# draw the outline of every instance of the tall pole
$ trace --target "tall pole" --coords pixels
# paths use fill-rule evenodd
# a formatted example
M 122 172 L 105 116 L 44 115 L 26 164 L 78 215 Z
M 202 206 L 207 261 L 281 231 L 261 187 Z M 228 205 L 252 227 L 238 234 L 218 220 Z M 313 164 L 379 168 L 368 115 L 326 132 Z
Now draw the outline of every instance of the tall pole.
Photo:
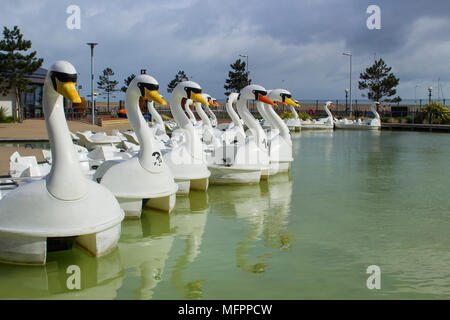
M 344 52 L 343 55 L 351 57 L 350 58 L 350 84 L 349 88 L 350 96 L 350 117 L 352 114 L 352 81 L 352 53 L 350 52 Z
M 414 88 L 414 106 L 416 112 L 417 109 L 417 89 L 419 85 L 416 84 Z
M 428 88 L 429 96 L 429 104 L 431 104 L 432 89 L 432 87 L 430 87 Z
M 238 56 L 246 58 L 246 70 L 247 78 L 247 82 L 248 86 L 250 84 L 249 77 L 249 69 L 248 58 L 248 54 L 242 55 L 244 54 L 241 54 Z
M 345 89 L 345 113 L 347 113 L 348 109 L 348 94 L 349 90 L 347 89 Z
M 94 47 L 99 43 L 87 43 L 87 45 L 89 45 L 91 49 L 91 99 L 92 117 L 92 125 L 95 125 L 95 120 L 94 101 L 94 78 L 93 67 Z

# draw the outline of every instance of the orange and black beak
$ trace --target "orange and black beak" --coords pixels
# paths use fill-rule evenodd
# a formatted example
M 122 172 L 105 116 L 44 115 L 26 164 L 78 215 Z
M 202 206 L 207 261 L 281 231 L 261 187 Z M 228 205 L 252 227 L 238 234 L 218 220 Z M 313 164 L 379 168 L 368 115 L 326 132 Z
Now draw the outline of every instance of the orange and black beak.
M 273 106 L 276 104 L 265 96 L 259 93 L 258 96 L 258 101 L 268 104 L 269 104 Z
M 275 103 L 283 105 L 287 105 L 287 103 L 277 100 L 274 100 Z

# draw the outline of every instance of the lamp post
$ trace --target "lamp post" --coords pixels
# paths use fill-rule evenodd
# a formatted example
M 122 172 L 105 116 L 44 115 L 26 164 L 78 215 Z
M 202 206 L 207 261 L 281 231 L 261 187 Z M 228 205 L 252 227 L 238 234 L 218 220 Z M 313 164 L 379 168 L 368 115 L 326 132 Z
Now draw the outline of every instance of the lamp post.
M 349 111 L 348 110 L 348 95 L 349 89 L 345 89 L 345 102 L 346 100 L 345 105 L 345 112 Z
M 417 106 L 417 96 L 416 91 L 417 93 L 417 88 L 420 86 L 416 84 L 414 88 L 414 97 L 415 109 Z
M 350 52 L 344 52 L 343 55 L 351 57 L 350 58 L 350 84 L 349 88 L 350 96 L 350 117 L 352 114 L 352 87 L 351 83 L 352 75 L 352 53 Z
M 96 124 L 95 123 L 94 103 L 94 81 L 93 66 L 94 48 L 98 43 L 87 43 L 87 45 L 89 45 L 91 49 L 91 98 L 92 116 L 92 125 Z
M 249 69 L 248 58 L 248 54 L 242 55 L 244 54 L 239 54 L 240 57 L 242 57 L 246 58 L 246 68 L 247 80 L 247 84 L 251 84 L 249 82 Z
M 428 88 L 429 96 L 429 104 L 431 104 L 432 91 L 432 87 L 430 87 Z

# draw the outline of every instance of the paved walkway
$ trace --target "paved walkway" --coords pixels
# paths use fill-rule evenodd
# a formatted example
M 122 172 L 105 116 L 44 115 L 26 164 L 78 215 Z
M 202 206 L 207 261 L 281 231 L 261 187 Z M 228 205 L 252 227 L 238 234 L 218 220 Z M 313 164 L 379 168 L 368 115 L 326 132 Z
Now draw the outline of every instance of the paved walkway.
M 0 175 L 6 175 L 9 171 L 9 158 L 16 150 L 23 156 L 36 156 L 38 161 L 43 161 L 42 149 L 37 149 L 18 147 L 2 146 L 1 141 L 18 139 L 16 140 L 36 140 L 38 139 L 47 140 L 48 136 L 44 120 L 29 119 L 24 121 L 23 123 L 0 123 Z M 102 127 L 79 121 L 70 121 L 69 119 L 68 124 L 69 130 L 73 132 L 90 130 L 94 132 L 105 132 L 110 135 L 112 130 L 117 129 L 121 131 L 125 131 L 132 128 L 130 124 Z
M 0 123 L 0 140 L 11 139 L 48 139 L 48 136 L 44 120 L 27 119 L 22 123 Z M 102 127 L 79 121 L 70 121 L 69 119 L 68 124 L 69 130 L 73 132 L 90 130 L 94 132 L 100 132 L 102 131 L 110 134 L 113 129 L 117 129 L 121 131 L 125 131 L 132 128 L 130 124 Z

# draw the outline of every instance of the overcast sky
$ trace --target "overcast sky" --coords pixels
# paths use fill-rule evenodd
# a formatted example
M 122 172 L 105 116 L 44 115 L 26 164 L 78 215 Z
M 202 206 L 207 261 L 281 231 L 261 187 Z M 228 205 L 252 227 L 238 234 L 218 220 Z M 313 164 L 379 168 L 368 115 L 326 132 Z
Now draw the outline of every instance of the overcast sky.
M 250 74 L 253 82 L 269 89 L 283 87 L 292 92 L 296 99 L 344 99 L 344 89 L 349 87 L 349 58 L 341 54 L 345 51 L 353 52 L 353 98 L 362 98 L 357 86 L 360 72 L 373 63 L 374 57 L 383 58 L 400 80 L 398 94 L 403 98 L 414 98 L 416 84 L 417 97 L 426 98 L 429 85 L 435 88 L 440 77 L 444 96 L 450 96 L 450 0 L 417 1 L 387 0 L 368 1 L 364 0 L 305 0 L 301 1 L 235 0 L 144 0 L 91 1 L 39 0 L 2 0 L 0 7 L 0 19 L 2 26 L 12 27 L 17 24 L 27 40 L 31 40 L 40 57 L 44 58 L 44 67 L 48 68 L 55 60 L 69 60 L 78 70 L 83 97 L 90 89 L 90 50 L 86 42 L 98 42 L 95 52 L 95 80 L 105 67 L 112 68 L 121 88 L 124 78 L 133 73 L 137 74 L 144 68 L 159 81 L 162 95 L 168 96 L 166 90 L 168 82 L 173 79 L 178 70 L 183 70 L 207 92 L 219 99 L 224 99 L 224 83 L 230 69 L 229 65 L 239 58 L 239 54 L 248 54 Z M 378 5 L 381 10 L 381 30 L 369 30 L 365 23 L 370 14 L 366 13 L 368 5 Z M 81 8 L 81 29 L 67 29 L 66 22 L 70 14 L 66 13 L 67 7 L 74 4 Z M 119 93 L 116 98 L 124 98 Z

